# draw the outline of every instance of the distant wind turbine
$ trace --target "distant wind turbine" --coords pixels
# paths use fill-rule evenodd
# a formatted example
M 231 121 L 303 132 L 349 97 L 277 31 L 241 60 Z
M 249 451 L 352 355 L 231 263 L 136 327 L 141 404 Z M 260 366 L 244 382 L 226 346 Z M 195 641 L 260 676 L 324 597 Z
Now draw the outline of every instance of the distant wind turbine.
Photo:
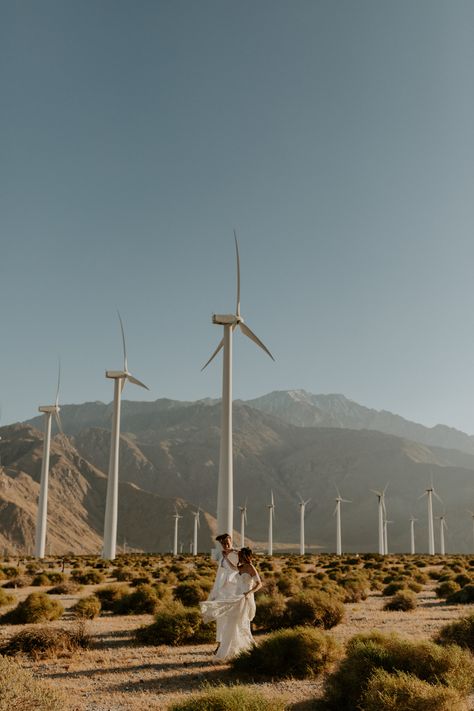
M 417 520 L 418 522 L 418 519 L 417 519 L 412 516 L 410 519 L 410 544 L 411 542 L 410 551 L 413 556 L 415 553 L 415 536 L 414 525 Z
M 175 508 L 175 513 L 173 517 L 174 519 L 174 529 L 173 550 L 173 556 L 176 556 L 178 553 L 178 522 L 181 517 L 182 519 L 182 516 L 178 513 L 176 509 Z
M 378 550 L 379 554 L 384 555 L 385 551 L 384 520 L 386 512 L 385 511 L 385 494 L 388 484 L 387 484 L 383 490 L 384 491 L 372 490 L 371 488 L 371 492 L 376 494 L 378 498 Z
M 299 494 L 300 501 L 299 505 L 300 511 L 300 555 L 305 555 L 305 506 L 309 503 L 310 499 L 304 501 Z
M 336 515 L 336 554 L 340 556 L 342 553 L 342 544 L 341 521 L 341 503 L 351 503 L 351 501 L 343 499 L 337 487 L 336 488 L 337 494 L 336 503 L 336 507 L 334 511 L 333 515 Z
M 267 505 L 269 512 L 268 535 L 268 555 L 273 555 L 273 530 L 274 508 L 275 508 L 273 491 L 271 491 L 271 504 Z
M 388 556 L 388 525 L 394 523 L 394 522 L 390 520 L 384 519 L 383 526 L 384 526 L 383 531 L 384 529 L 384 554 Z
M 214 314 L 211 321 L 215 324 L 224 326 L 224 335 L 217 347 L 202 369 L 203 371 L 223 348 L 223 368 L 220 452 L 217 501 L 217 534 L 227 533 L 232 535 L 233 529 L 233 466 L 232 415 L 232 334 L 238 326 L 243 333 L 274 360 L 273 356 L 264 344 L 245 324 L 240 312 L 240 265 L 239 252 L 236 233 L 234 229 L 237 269 L 237 297 L 235 314 Z
M 448 527 L 447 526 L 446 519 L 444 515 L 440 515 L 442 516 L 436 517 L 439 519 L 440 523 L 440 553 L 443 557 L 445 554 L 445 531 Z
M 245 505 L 239 507 L 240 513 L 241 540 L 240 543 L 242 548 L 243 547 L 245 546 L 245 525 L 247 521 L 247 502 L 245 502 Z
M 35 541 L 35 557 L 41 558 L 45 557 L 48 500 L 49 467 L 51 432 L 52 417 L 55 417 L 60 432 L 62 432 L 60 417 L 59 395 L 61 376 L 61 368 L 59 362 L 58 369 L 58 380 L 56 393 L 55 404 L 47 406 L 40 406 L 39 411 L 45 414 L 43 455 L 42 462 L 37 518 Z
M 198 550 L 198 529 L 200 526 L 200 508 L 198 508 L 196 512 L 193 512 L 194 520 L 193 543 L 192 550 L 192 554 L 196 557 Z
M 123 323 L 119 312 L 118 315 L 122 336 L 124 363 L 122 371 L 106 371 L 106 377 L 114 380 L 114 400 L 113 419 L 107 488 L 104 527 L 103 558 L 112 561 L 116 556 L 117 521 L 118 517 L 118 496 L 119 462 L 120 425 L 121 403 L 121 393 L 127 381 L 148 390 L 147 386 L 137 379 L 129 372 L 128 367 L 125 337 Z
M 433 483 L 432 476 L 431 479 L 431 484 L 419 498 L 424 498 L 422 497 L 427 496 L 428 506 L 428 542 L 429 548 L 428 552 L 430 556 L 435 554 L 434 525 L 433 514 L 433 494 L 441 503 L 441 500 L 434 488 Z

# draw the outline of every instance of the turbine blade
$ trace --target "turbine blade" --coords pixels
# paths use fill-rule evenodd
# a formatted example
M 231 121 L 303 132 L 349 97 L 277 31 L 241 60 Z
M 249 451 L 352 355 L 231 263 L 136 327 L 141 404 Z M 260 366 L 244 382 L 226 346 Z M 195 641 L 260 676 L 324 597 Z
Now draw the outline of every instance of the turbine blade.
M 58 406 L 59 400 L 60 385 L 61 379 L 61 363 L 59 357 L 58 360 L 58 378 L 56 395 L 55 402 L 56 407 Z
M 433 495 L 437 498 L 440 503 L 443 503 L 442 499 L 440 497 L 434 489 L 432 491 Z
M 263 343 L 250 329 L 247 325 L 240 321 L 239 326 L 242 331 L 249 339 L 253 341 L 263 350 L 269 355 L 272 360 L 275 360 L 271 353 Z
M 240 317 L 240 262 L 238 244 L 236 230 L 233 230 L 235 243 L 236 253 L 237 277 L 237 289 L 236 310 L 236 315 Z
M 214 358 L 224 346 L 224 338 L 222 338 L 217 347 L 209 359 L 201 369 L 201 372 L 209 365 Z
M 124 361 L 124 371 L 128 373 L 128 366 L 126 348 L 126 344 L 124 331 L 123 322 L 119 311 L 117 309 L 117 312 L 120 323 L 122 338 L 123 347 Z
M 60 417 L 59 412 L 55 412 L 55 418 L 60 434 L 64 434 Z
M 335 486 L 334 484 L 338 497 L 341 498 L 341 495 L 339 490 L 336 484 Z
M 149 390 L 149 388 L 143 383 L 134 377 L 130 375 L 128 375 L 126 379 L 130 381 L 132 383 L 145 389 Z
M 333 516 L 336 515 L 338 509 L 338 505 L 337 503 L 333 513 Z
M 273 508 L 274 506 L 274 497 L 273 490 L 271 490 L 271 504 Z

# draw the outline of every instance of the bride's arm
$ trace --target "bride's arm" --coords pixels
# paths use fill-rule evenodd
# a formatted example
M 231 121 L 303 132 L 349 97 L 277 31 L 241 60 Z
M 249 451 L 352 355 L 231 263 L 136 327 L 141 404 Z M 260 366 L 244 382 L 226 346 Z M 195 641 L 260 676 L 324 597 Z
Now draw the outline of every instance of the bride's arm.
M 254 583 L 253 587 L 243 595 L 246 597 L 251 593 L 255 593 L 263 587 L 263 584 L 258 573 L 256 569 L 252 566 L 252 570 L 251 574 L 252 580 Z

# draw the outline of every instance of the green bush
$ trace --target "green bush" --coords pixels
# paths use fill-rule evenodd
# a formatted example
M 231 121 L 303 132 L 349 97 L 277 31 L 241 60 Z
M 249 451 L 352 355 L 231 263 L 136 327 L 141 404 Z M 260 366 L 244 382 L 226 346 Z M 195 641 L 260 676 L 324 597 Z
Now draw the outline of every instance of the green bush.
M 418 605 L 416 595 L 410 590 L 401 590 L 392 597 L 392 598 L 385 603 L 383 609 L 387 611 L 414 611 Z
M 112 584 L 95 590 L 95 595 L 99 600 L 101 604 L 101 608 L 103 612 L 112 612 L 118 607 L 119 603 L 125 596 L 130 594 L 130 591 L 127 586 Z
M 116 601 L 113 607 L 113 613 L 119 615 L 142 614 L 154 614 L 157 610 L 160 603 L 159 599 L 155 590 L 151 585 L 142 585 L 120 597 Z
M 46 622 L 60 618 L 64 612 L 64 608 L 59 602 L 48 597 L 46 593 L 40 592 L 30 593 L 25 600 L 20 602 L 17 607 L 0 617 L 0 623 L 7 624 L 20 624 Z
M 457 690 L 437 684 L 431 684 L 412 675 L 401 672 L 391 674 L 383 670 L 379 669 L 370 677 L 359 707 L 360 711 L 467 711 L 467 704 Z
M 13 596 L 6 593 L 4 591 L 1 587 L 0 590 L 0 607 L 12 604 L 14 602 L 14 598 Z
M 45 573 L 43 572 L 38 574 L 33 578 L 33 579 L 31 583 L 32 586 L 49 586 L 51 583 L 49 576 Z
M 364 577 L 349 577 L 342 579 L 339 583 L 343 591 L 343 601 L 346 603 L 356 603 L 367 599 L 370 589 L 369 581 Z
M 15 576 L 7 581 L 3 586 L 3 588 L 13 589 L 17 589 L 27 587 L 31 584 L 31 578 L 24 576 Z
M 52 595 L 74 595 L 82 589 L 81 585 L 73 581 L 65 581 L 54 586 L 54 587 L 47 591 L 47 594 Z
M 446 603 L 449 604 L 474 604 L 474 584 L 470 583 L 459 590 L 448 597 L 447 596 Z
M 2 654 L 9 655 L 25 654 L 34 659 L 62 656 L 67 655 L 90 646 L 90 636 L 86 633 L 84 625 L 80 624 L 71 630 L 60 629 L 49 627 L 31 628 L 23 630 L 13 636 L 1 650 Z
M 327 680 L 325 694 L 326 707 L 332 711 L 353 711 L 358 708 L 371 676 L 380 668 L 390 673 L 401 672 L 411 674 L 428 683 L 452 687 L 462 695 L 468 694 L 474 685 L 474 660 L 469 653 L 456 646 L 442 647 L 432 642 L 426 641 L 414 642 L 400 638 L 396 635 L 385 635 L 375 632 L 368 634 L 355 636 L 347 644 L 346 655 L 336 671 Z
M 269 676 L 276 678 L 283 678 L 294 677 L 299 678 L 314 677 L 326 671 L 341 654 L 340 647 L 332 637 L 319 630 L 302 627 L 297 627 L 293 629 L 285 629 L 272 633 L 258 645 L 238 655 L 231 663 L 235 672 L 247 674 Z
M 344 605 L 340 600 L 321 591 L 308 591 L 289 599 L 286 606 L 285 625 L 291 627 L 303 625 L 309 625 L 329 629 L 340 623 L 344 616 Z
M 63 695 L 41 682 L 36 680 L 30 671 L 22 668 L 16 660 L 6 657 L 0 656 L 0 711 L 56 711 L 63 711 L 67 706 Z
M 453 580 L 449 580 L 440 583 L 435 589 L 436 594 L 438 598 L 445 599 L 452 595 L 460 590 L 460 585 Z
M 466 617 L 456 620 L 442 627 L 435 639 L 436 642 L 443 645 L 452 644 L 456 644 L 461 647 L 469 649 L 474 654 L 474 614 Z
M 301 590 L 301 586 L 298 579 L 294 576 L 280 576 L 276 581 L 276 585 L 278 592 L 287 597 L 297 594 Z
M 286 602 L 283 595 L 277 593 L 271 596 L 264 594 L 258 595 L 255 618 L 254 623 L 257 628 L 267 631 L 277 630 L 285 626 L 284 622 L 286 610 Z
M 405 582 L 399 580 L 391 582 L 384 587 L 382 591 L 382 596 L 392 596 L 396 593 L 406 588 Z
M 93 619 L 101 614 L 101 603 L 97 596 L 92 595 L 79 599 L 79 601 L 70 609 L 76 618 L 89 619 Z
M 112 574 L 115 579 L 120 582 L 128 582 L 132 581 L 135 576 L 133 569 L 127 568 L 116 568 Z
M 155 622 L 150 625 L 140 627 L 135 633 L 135 639 L 139 644 L 164 645 L 177 646 L 187 644 L 197 644 L 210 642 L 215 639 L 215 623 L 204 624 L 199 609 L 187 608 L 179 603 L 172 603 L 158 611 L 155 617 Z
M 169 711 L 284 711 L 286 705 L 283 701 L 276 699 L 269 700 L 253 689 L 240 685 L 229 686 L 231 687 L 221 686 L 213 688 L 212 687 L 187 697 L 186 700 L 174 703 L 169 707 Z
M 198 606 L 199 602 L 206 600 L 208 592 L 202 589 L 202 588 L 199 584 L 194 582 L 188 583 L 183 582 L 178 584 L 173 591 L 173 598 L 186 606 L 191 607 Z
M 83 585 L 88 585 L 99 584 L 104 582 L 105 578 L 104 574 L 98 570 L 94 569 L 83 570 L 79 569 L 72 572 L 71 577 L 77 582 Z

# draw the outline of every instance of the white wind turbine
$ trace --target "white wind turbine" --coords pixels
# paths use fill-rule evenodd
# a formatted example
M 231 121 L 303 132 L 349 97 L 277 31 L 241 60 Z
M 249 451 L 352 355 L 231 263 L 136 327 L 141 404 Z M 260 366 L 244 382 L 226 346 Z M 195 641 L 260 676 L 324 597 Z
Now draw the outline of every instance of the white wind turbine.
M 336 515 L 336 554 L 340 556 L 342 553 L 342 545 L 341 522 L 341 503 L 351 503 L 351 501 L 343 499 L 337 487 L 336 488 L 337 494 L 336 503 L 336 507 L 334 511 L 333 515 Z
M 114 380 L 114 399 L 113 418 L 109 464 L 104 525 L 103 559 L 112 560 L 116 557 L 117 523 L 118 513 L 119 454 L 120 432 L 121 393 L 127 381 L 148 390 L 147 386 L 133 376 L 128 369 L 126 346 L 123 323 L 119 312 L 118 314 L 122 337 L 124 363 L 122 371 L 106 371 L 106 377 Z
M 245 502 L 245 505 L 239 507 L 240 513 L 240 518 L 241 538 L 241 548 L 245 546 L 245 525 L 247 521 L 247 502 Z
M 304 501 L 299 494 L 300 501 L 299 505 L 300 511 L 300 555 L 305 555 L 305 506 L 309 503 L 310 499 Z
M 447 526 L 446 519 L 444 515 L 440 515 L 442 516 L 436 517 L 439 519 L 440 523 L 440 554 L 444 556 L 445 554 L 445 531 L 448 527 Z
M 194 520 L 193 540 L 192 545 L 192 554 L 196 557 L 198 550 L 198 529 L 200 526 L 200 508 L 198 508 L 196 512 L 193 512 Z
M 387 528 L 388 530 L 388 525 L 393 523 L 395 522 L 385 519 L 384 520 L 384 554 L 388 556 L 388 533 Z
M 269 512 L 268 535 L 268 555 L 273 555 L 273 530 L 274 508 L 275 508 L 273 491 L 271 491 L 271 504 L 267 505 Z
M 384 520 L 386 515 L 385 502 L 385 494 L 388 484 L 387 484 L 383 490 L 384 491 L 372 490 L 371 488 L 371 492 L 376 494 L 378 498 L 378 550 L 379 554 L 384 555 L 386 551 L 385 550 L 385 541 Z
M 41 558 L 45 557 L 46 534 L 47 524 L 48 490 L 51 431 L 52 417 L 55 417 L 60 432 L 62 432 L 60 417 L 59 395 L 61 375 L 61 369 L 59 363 L 58 372 L 58 379 L 55 404 L 47 406 L 40 406 L 39 411 L 45 414 L 44 441 L 41 474 L 35 540 L 35 549 L 34 553 L 35 557 Z
M 223 348 L 223 369 L 220 453 L 218 483 L 217 502 L 217 534 L 227 533 L 232 535 L 233 529 L 233 494 L 232 417 L 232 334 L 238 326 L 243 334 L 255 343 L 274 360 L 273 356 L 263 343 L 245 324 L 240 312 L 240 263 L 238 245 L 235 229 L 234 231 L 237 267 L 237 298 L 235 314 L 214 314 L 211 321 L 215 324 L 224 326 L 224 335 L 217 347 L 202 369 L 203 371 L 219 352 Z
M 175 513 L 173 517 L 174 519 L 174 529 L 173 550 L 173 556 L 177 556 L 178 552 L 178 522 L 181 517 L 182 519 L 182 516 L 178 513 L 176 509 L 175 508 Z
M 413 556 L 415 553 L 415 537 L 414 524 L 419 520 L 411 516 L 410 521 L 410 551 Z
M 434 488 L 432 478 L 431 479 L 431 484 L 419 498 L 424 498 L 422 497 L 427 496 L 428 506 L 428 544 L 429 548 L 428 552 L 430 556 L 435 554 L 434 525 L 433 514 L 433 494 L 441 503 L 441 500 Z

